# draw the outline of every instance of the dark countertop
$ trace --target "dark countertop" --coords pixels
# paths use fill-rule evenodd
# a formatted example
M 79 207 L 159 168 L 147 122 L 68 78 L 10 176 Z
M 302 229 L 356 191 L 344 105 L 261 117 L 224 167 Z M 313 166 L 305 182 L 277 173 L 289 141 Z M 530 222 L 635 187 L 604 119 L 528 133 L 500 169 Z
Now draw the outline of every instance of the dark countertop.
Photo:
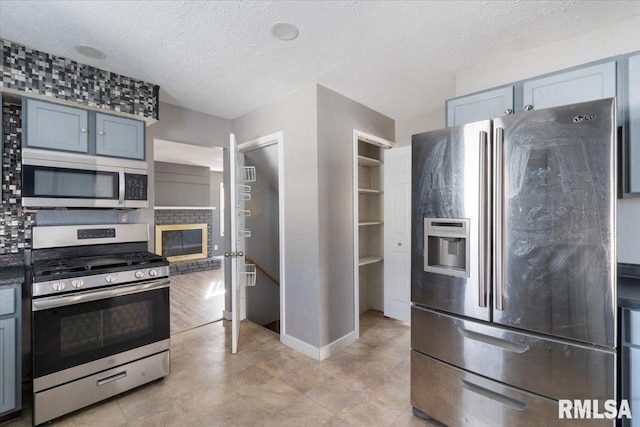
M 24 281 L 25 272 L 24 271 L 24 254 L 8 254 L 6 255 L 0 255 L 0 286 L 11 284 L 22 284 Z
M 625 264 L 619 263 L 618 266 L 617 292 L 618 302 L 618 306 L 621 307 L 636 309 L 640 309 L 640 265 L 632 264 Z
M 640 309 L 640 279 L 636 278 L 618 277 L 618 306 L 620 307 L 636 309 Z

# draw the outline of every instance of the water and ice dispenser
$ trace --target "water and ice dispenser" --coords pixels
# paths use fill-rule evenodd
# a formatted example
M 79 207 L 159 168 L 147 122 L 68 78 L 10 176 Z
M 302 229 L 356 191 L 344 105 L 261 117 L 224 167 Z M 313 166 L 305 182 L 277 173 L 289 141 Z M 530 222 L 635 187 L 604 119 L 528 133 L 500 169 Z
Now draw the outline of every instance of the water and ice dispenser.
M 460 277 L 469 277 L 470 256 L 469 223 L 469 219 L 435 218 L 424 218 L 424 271 L 431 272 Z

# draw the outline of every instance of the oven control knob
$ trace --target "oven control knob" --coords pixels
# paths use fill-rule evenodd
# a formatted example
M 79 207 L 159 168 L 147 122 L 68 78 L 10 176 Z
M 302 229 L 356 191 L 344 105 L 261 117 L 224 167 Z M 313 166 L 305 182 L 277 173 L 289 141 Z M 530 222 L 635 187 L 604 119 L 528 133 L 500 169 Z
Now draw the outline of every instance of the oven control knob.
M 82 279 L 75 279 L 77 280 L 73 280 L 72 283 L 71 283 L 74 288 L 81 288 L 84 284 L 84 283 Z
M 135 272 L 134 276 L 139 279 L 144 277 L 144 272 L 140 270 L 139 270 Z
M 157 276 L 158 272 L 156 271 L 158 270 L 153 269 L 149 270 L 149 276 L 153 277 Z
M 116 281 L 117 277 L 115 274 L 110 274 L 105 277 L 107 278 L 105 278 L 108 283 L 112 283 Z
M 52 285 L 53 289 L 56 291 L 61 291 L 65 289 L 66 285 L 66 283 L 61 281 L 59 282 L 54 282 Z

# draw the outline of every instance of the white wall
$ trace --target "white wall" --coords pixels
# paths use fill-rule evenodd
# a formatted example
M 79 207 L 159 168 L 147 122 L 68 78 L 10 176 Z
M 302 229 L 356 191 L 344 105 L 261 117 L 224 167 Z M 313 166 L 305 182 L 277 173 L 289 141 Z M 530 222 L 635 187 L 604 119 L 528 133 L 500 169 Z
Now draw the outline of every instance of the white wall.
M 491 88 L 497 86 L 597 60 L 611 56 L 628 53 L 633 51 L 640 50 L 640 15 L 630 19 L 586 33 L 542 46 L 511 57 L 482 64 L 460 72 L 456 76 L 456 96 L 467 94 Z
M 444 106 L 442 108 L 426 113 L 401 119 L 395 121 L 395 141 L 398 146 L 406 146 L 411 144 L 411 139 L 412 135 L 445 127 L 445 111 Z M 452 87 L 451 92 L 447 97 L 455 97 Z

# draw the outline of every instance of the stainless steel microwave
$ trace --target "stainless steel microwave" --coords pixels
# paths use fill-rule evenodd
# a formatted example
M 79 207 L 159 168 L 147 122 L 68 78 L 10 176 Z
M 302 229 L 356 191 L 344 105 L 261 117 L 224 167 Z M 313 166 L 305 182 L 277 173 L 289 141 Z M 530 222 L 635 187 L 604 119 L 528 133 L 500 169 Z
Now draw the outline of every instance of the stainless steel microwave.
M 74 207 L 97 208 L 143 208 L 148 206 L 148 182 L 147 163 L 143 161 L 111 158 L 107 157 L 24 148 L 22 154 L 22 206 L 27 207 Z

